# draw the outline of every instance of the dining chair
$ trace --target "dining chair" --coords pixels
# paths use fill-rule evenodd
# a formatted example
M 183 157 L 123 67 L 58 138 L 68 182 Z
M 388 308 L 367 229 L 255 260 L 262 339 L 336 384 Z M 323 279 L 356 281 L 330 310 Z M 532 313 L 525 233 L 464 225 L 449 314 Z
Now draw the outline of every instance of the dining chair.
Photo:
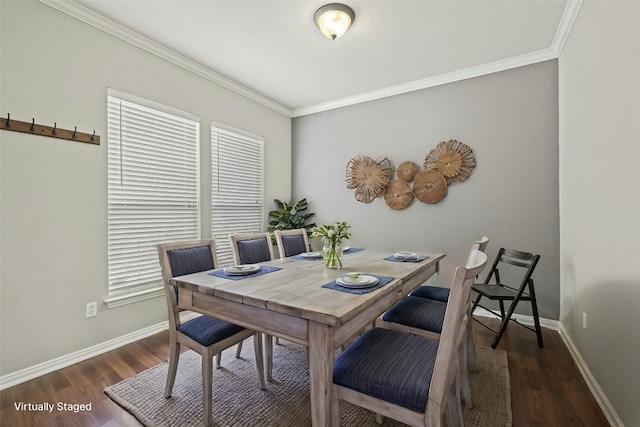
M 239 265 L 246 264 L 253 264 L 272 260 L 274 257 L 273 246 L 269 232 L 261 232 L 258 233 L 231 234 L 229 238 L 235 262 Z M 266 359 L 267 380 L 272 382 L 273 350 L 273 336 L 266 334 L 264 335 Z M 239 355 L 242 348 L 241 343 L 237 350 Z
M 446 301 L 420 297 L 410 295 L 401 299 L 376 320 L 376 326 L 383 328 L 402 331 L 424 338 L 437 341 L 441 338 L 447 306 L 450 296 L 450 291 Z M 475 353 L 471 320 L 466 325 L 465 339 L 460 348 L 461 352 L 459 359 L 460 367 L 459 373 L 460 377 L 460 384 L 465 404 L 469 409 L 473 408 L 473 404 L 469 374 L 469 370 L 475 370 L 476 366 Z M 480 247 L 486 248 L 482 239 L 473 244 L 467 260 L 466 266 L 473 265 L 477 252 L 484 252 L 479 250 Z M 471 319 L 471 313 L 472 301 L 470 296 L 466 301 L 467 317 Z
M 446 302 L 448 301 L 450 289 L 446 287 L 427 285 L 420 286 L 410 293 L 409 295 L 438 301 Z M 475 348 L 473 344 L 473 322 L 468 322 L 467 341 L 467 352 L 468 352 L 466 361 L 468 369 L 475 372 L 477 368 Z M 485 252 L 489 242 L 489 238 L 484 236 L 473 243 L 470 253 L 475 249 Z M 469 306 L 469 317 L 471 320 L 471 303 Z
M 445 313 L 442 332 L 439 341 L 430 340 L 401 331 L 376 327 L 366 332 L 335 359 L 333 374 L 333 425 L 340 425 L 341 411 L 341 402 L 346 401 L 412 426 L 442 426 L 445 418 L 449 426 L 463 426 L 458 379 L 460 348 L 463 342 L 468 320 L 467 305 L 473 280 L 485 266 L 487 258 L 483 252 L 474 251 L 472 262 L 465 267 L 458 267 L 455 272 Z
M 543 347 L 542 333 L 540 324 L 533 280 L 532 276 L 540 258 L 540 255 L 510 249 L 500 248 L 492 266 L 484 282 L 474 284 L 472 289 L 477 295 L 472 307 L 472 312 L 478 306 L 488 311 L 502 319 L 499 329 L 495 330 L 479 320 L 475 319 L 478 323 L 496 333 L 491 348 L 496 348 L 510 321 L 514 322 L 536 333 L 538 346 Z M 535 329 L 523 324 L 511 317 L 520 301 L 530 301 Z M 480 304 L 482 298 L 499 302 L 500 313 L 499 313 Z M 514 283 L 521 277 L 520 283 L 512 286 L 505 284 L 500 278 L 500 269 L 507 275 L 510 283 Z M 510 305 L 506 313 L 504 301 L 510 301 Z M 490 283 L 494 277 L 494 283 Z
M 280 258 L 284 258 L 300 254 L 301 253 L 310 251 L 310 247 L 307 232 L 305 229 L 295 229 L 291 230 L 275 230 L 274 233 L 275 236 Z
M 166 399 L 171 397 L 176 376 L 181 344 L 202 355 L 202 363 L 203 415 L 205 427 L 212 423 L 212 389 L 213 375 L 212 358 L 216 355 L 217 367 L 220 367 L 221 354 L 223 350 L 240 343 L 247 338 L 253 335 L 254 341 L 256 366 L 260 390 L 265 388 L 261 333 L 209 316 L 201 315 L 185 322 L 181 321 L 180 314 L 183 310 L 178 307 L 178 295 L 177 288 L 170 284 L 169 280 L 174 277 L 214 269 L 217 264 L 215 239 L 206 240 L 164 243 L 157 246 L 168 310 L 170 344 L 169 363 L 164 395 Z

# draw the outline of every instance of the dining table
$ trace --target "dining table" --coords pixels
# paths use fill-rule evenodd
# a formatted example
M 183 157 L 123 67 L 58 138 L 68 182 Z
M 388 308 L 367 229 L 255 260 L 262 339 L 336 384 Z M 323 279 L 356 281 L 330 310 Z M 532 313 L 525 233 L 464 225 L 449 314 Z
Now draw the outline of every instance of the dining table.
M 305 257 L 306 253 L 291 257 L 270 260 L 259 264 L 260 269 L 245 275 L 230 275 L 222 268 L 171 278 L 170 283 L 178 288 L 178 304 L 180 308 L 219 318 L 262 333 L 282 338 L 308 347 L 311 420 L 314 427 L 331 426 L 333 422 L 332 403 L 333 368 L 335 351 L 352 340 L 373 324 L 383 312 L 439 271 L 439 263 L 445 254 L 413 249 L 408 257 L 393 250 L 349 248 L 344 252 L 341 269 L 327 268 L 319 255 Z M 341 286 L 341 276 L 353 273 L 378 279 L 374 286 L 353 288 Z

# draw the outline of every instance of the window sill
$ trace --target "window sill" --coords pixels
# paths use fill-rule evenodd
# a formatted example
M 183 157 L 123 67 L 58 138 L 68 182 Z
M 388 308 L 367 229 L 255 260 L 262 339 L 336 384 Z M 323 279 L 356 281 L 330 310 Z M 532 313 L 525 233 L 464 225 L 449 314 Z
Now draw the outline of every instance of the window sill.
M 119 294 L 111 297 L 106 298 L 104 301 L 110 309 L 154 298 L 159 297 L 164 295 L 164 290 L 163 286 L 159 286 L 139 291 L 128 293 Z

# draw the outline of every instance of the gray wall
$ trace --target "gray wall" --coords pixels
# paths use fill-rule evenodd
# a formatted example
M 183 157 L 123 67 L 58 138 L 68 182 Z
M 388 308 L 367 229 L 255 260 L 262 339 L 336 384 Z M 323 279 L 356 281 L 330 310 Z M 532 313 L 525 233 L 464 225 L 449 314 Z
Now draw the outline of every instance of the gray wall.
M 38 2 L 1 2 L 1 116 L 10 113 L 15 120 L 30 121 L 33 116 L 38 123 L 91 132 L 94 128 L 103 140 L 99 146 L 4 131 L 0 133 L 1 242 L 0 289 L 1 327 L 0 376 L 84 349 L 164 321 L 167 317 L 164 298 L 157 298 L 109 310 L 102 302 L 107 296 L 107 169 L 106 98 L 109 87 L 195 114 L 201 119 L 202 237 L 210 236 L 210 166 L 210 124 L 212 120 L 262 135 L 265 140 L 266 182 L 265 211 L 270 210 L 273 197 L 288 199 L 290 192 L 290 119 L 265 107 Z M 99 302 L 98 317 L 85 319 L 85 302 Z
M 438 281 L 449 284 L 455 267 L 464 263 L 472 241 L 484 235 L 491 238 L 487 253 L 492 259 L 500 246 L 540 253 L 542 258 L 535 276 L 541 317 L 558 320 L 559 312 L 558 116 L 557 60 L 534 65 L 316 114 L 295 118 L 292 123 L 293 159 L 292 191 L 295 198 L 308 197 L 318 222 L 346 221 L 352 225 L 352 245 L 400 250 L 425 250 L 447 253 Z M 395 211 L 388 208 L 381 197 L 366 205 L 355 200 L 353 190 L 346 189 L 345 170 L 347 162 L 355 155 L 387 156 L 395 166 L 408 159 L 422 166 L 426 154 L 442 140 L 456 139 L 471 146 L 476 155 L 477 167 L 468 181 L 451 185 L 447 197 L 438 204 L 428 205 L 418 201 L 405 210 Z M 526 314 L 531 312 L 525 307 L 519 312 Z
M 639 248 L 640 236 L 640 120 L 640 2 L 596 2 L 588 1 L 583 4 L 559 60 L 561 249 L 561 324 L 623 424 L 630 427 L 640 425 L 640 407 L 637 402 L 640 369 L 637 362 L 640 351 L 640 334 L 638 327 L 640 300 Z M 587 313 L 587 329 L 582 328 L 582 312 Z

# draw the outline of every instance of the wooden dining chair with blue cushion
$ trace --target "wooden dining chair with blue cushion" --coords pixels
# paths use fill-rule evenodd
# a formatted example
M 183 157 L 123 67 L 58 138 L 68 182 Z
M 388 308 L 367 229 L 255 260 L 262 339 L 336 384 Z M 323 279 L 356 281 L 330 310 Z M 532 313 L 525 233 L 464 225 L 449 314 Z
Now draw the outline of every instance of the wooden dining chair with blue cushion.
M 459 393 L 458 376 L 460 348 L 465 338 L 467 315 L 467 305 L 473 280 L 486 264 L 486 255 L 479 251 L 475 251 L 472 264 L 456 269 L 439 341 L 429 340 L 401 331 L 379 328 L 370 329 L 335 359 L 333 374 L 333 425 L 340 425 L 341 413 L 341 401 L 346 401 L 412 426 L 442 426 L 445 418 L 449 426 L 463 426 Z
M 510 321 L 514 322 L 536 333 L 538 346 L 543 348 L 543 341 L 532 275 L 538 263 L 540 256 L 531 253 L 501 248 L 498 253 L 484 283 L 475 283 L 472 289 L 477 295 L 472 307 L 472 312 L 478 305 L 502 319 L 499 329 L 495 330 L 477 319 L 475 320 L 495 333 L 491 348 L 496 348 Z M 515 309 L 520 301 L 530 301 L 534 323 L 534 329 L 512 318 Z M 500 313 L 480 304 L 482 298 L 499 302 Z M 505 301 L 510 303 L 509 308 L 505 310 Z M 501 278 L 501 268 L 503 274 Z
M 267 261 L 274 259 L 273 246 L 269 232 L 261 232 L 259 233 L 231 234 L 229 238 L 235 262 L 239 265 L 246 264 L 254 264 Z M 270 382 L 272 379 L 273 353 L 273 339 L 271 335 L 264 334 L 265 345 L 267 378 Z M 241 344 L 238 348 L 238 354 L 241 352 Z
M 217 262 L 215 239 L 197 241 L 164 243 L 157 245 L 168 310 L 170 345 L 169 364 L 165 389 L 165 398 L 171 397 L 176 376 L 181 345 L 184 345 L 200 354 L 202 359 L 203 414 L 205 426 L 210 425 L 212 420 L 212 390 L 213 372 L 212 359 L 216 355 L 218 368 L 222 351 L 241 342 L 250 336 L 254 335 L 255 357 L 259 388 L 265 389 L 261 333 L 206 315 L 201 315 L 185 322 L 181 321 L 180 314 L 183 310 L 178 307 L 178 290 L 168 282 L 170 278 L 215 269 Z
M 438 301 L 447 302 L 449 297 L 450 289 L 446 287 L 427 285 L 420 286 L 410 293 L 411 296 L 414 296 Z M 472 371 L 476 371 L 477 367 L 475 349 L 473 342 L 473 322 L 469 322 L 467 334 L 467 358 L 466 360 L 467 368 Z M 489 242 L 489 238 L 485 236 L 473 243 L 469 256 L 471 255 L 472 251 L 476 249 L 485 252 Z M 471 320 L 471 304 L 469 307 L 469 317 Z
M 280 258 L 284 258 L 300 254 L 304 252 L 308 252 L 310 249 L 307 233 L 305 229 L 296 229 L 292 230 L 277 230 L 273 232 L 275 236 Z
M 449 297 L 450 289 L 445 287 L 427 285 L 420 286 L 410 293 L 410 295 L 418 297 L 426 298 L 439 301 L 447 302 Z M 482 252 L 486 252 L 486 248 L 489 242 L 489 238 L 485 236 L 478 240 L 474 242 L 471 250 L 477 249 Z
M 447 299 L 444 301 L 410 295 L 401 299 L 376 320 L 376 326 L 389 329 L 404 331 L 430 340 L 440 340 L 450 292 L 448 292 Z M 461 347 L 462 353 L 460 359 L 460 383 L 466 406 L 471 409 L 473 405 L 469 375 L 469 370 L 476 370 L 476 364 L 471 321 L 466 324 L 465 341 Z M 467 259 L 467 265 L 472 265 L 475 260 L 476 252 L 483 252 L 478 249 L 483 246 L 479 241 L 474 243 Z M 468 316 L 471 320 L 471 312 L 472 302 L 470 297 L 466 302 Z

